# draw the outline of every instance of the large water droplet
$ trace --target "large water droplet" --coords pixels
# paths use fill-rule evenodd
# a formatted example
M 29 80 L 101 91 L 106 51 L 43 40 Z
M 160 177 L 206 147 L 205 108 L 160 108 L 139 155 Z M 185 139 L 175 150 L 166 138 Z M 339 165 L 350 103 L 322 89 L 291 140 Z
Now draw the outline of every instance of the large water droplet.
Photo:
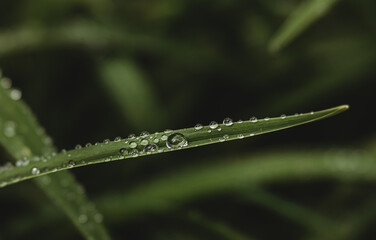
M 131 141 L 129 145 L 130 147 L 131 148 L 136 148 L 137 147 L 137 143 L 133 141 L 132 142 Z
M 167 135 L 162 135 L 161 138 L 162 141 L 166 141 L 168 139 Z
M 184 135 L 180 133 L 174 133 L 169 136 L 166 142 L 166 146 L 171 149 L 172 148 L 180 148 L 188 145 L 188 142 Z
M 34 167 L 33 169 L 32 167 L 32 172 L 31 170 L 32 175 L 36 175 L 40 173 L 40 170 L 39 169 Z
M 233 120 L 230 118 L 226 118 L 223 120 L 223 124 L 226 126 L 232 126 L 233 124 Z
M 145 146 L 150 143 L 149 142 L 149 141 L 145 139 L 143 139 L 140 143 L 141 145 Z
M 250 121 L 254 123 L 255 123 L 259 120 L 257 118 L 253 116 L 253 117 L 250 118 Z
M 216 129 L 218 127 L 218 123 L 214 121 L 212 121 L 209 125 L 210 128 L 212 129 Z
M 202 124 L 196 124 L 195 127 L 194 127 L 196 131 L 200 130 L 204 127 L 203 126 Z
M 20 90 L 16 89 L 12 89 L 10 92 L 10 95 L 11 99 L 16 101 L 21 99 L 22 95 L 22 92 Z

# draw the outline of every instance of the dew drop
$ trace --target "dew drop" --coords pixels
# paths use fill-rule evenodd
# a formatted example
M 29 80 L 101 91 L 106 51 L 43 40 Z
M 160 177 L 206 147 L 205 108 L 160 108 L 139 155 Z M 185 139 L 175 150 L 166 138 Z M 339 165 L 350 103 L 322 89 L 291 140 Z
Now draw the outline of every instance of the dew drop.
M 180 148 L 188 145 L 188 142 L 184 135 L 180 133 L 174 133 L 169 136 L 166 142 L 166 146 L 171 149 L 172 148 Z
M 227 134 L 223 136 L 224 141 L 225 140 L 228 140 L 229 138 L 229 136 Z
M 162 135 L 161 138 L 162 141 L 166 141 L 168 139 L 167 135 Z
M 152 141 L 155 143 L 159 143 L 160 140 L 157 138 L 156 138 Z
M 11 87 L 12 83 L 10 79 L 8 78 L 2 78 L 0 81 L 1 88 L 2 87 L 6 89 L 9 89 Z
M 134 139 L 136 137 L 135 134 L 131 134 L 127 137 L 130 139 Z
M 250 135 L 251 137 L 255 135 L 256 134 L 252 133 Z
M 111 143 L 110 142 L 110 140 L 108 139 L 106 139 L 102 142 L 105 144 Z
M 250 118 L 250 121 L 254 123 L 255 123 L 259 120 L 257 118 L 253 116 L 253 117 Z
M 271 119 L 269 117 L 265 117 L 264 120 L 265 121 L 269 121 Z
M 163 132 L 167 134 L 173 132 L 171 129 L 167 129 Z
M 145 146 L 144 151 L 147 153 L 149 153 L 157 151 L 158 149 L 157 145 L 153 144 L 149 144 Z
M 87 143 L 86 142 L 85 147 L 89 147 L 93 145 L 91 143 Z
M 133 149 L 128 153 L 133 157 L 137 157 L 139 153 L 137 149 Z
M 285 119 L 286 117 L 285 113 L 284 115 L 283 113 L 280 117 L 281 119 Z
M 131 148 L 136 148 L 137 147 L 137 143 L 133 141 L 132 142 L 131 141 L 129 145 L 130 147 Z
M 150 133 L 146 131 L 142 131 L 144 132 L 141 132 L 140 137 L 144 137 L 143 138 L 148 136 L 149 134 Z
M 216 129 L 218 127 L 218 123 L 214 121 L 212 121 L 209 125 L 210 128 L 212 129 Z
M 196 124 L 195 127 L 194 127 L 196 131 L 200 130 L 204 127 L 203 126 L 202 124 Z
M 150 143 L 149 142 L 149 141 L 145 139 L 143 139 L 140 143 L 141 145 L 145 146 Z
M 87 222 L 88 220 L 88 218 L 86 214 L 81 214 L 78 218 L 79 223 L 83 224 Z
M 128 154 L 128 152 L 126 148 L 122 148 L 119 150 L 120 154 L 120 155 L 124 156 Z
M 244 137 L 244 135 L 243 134 L 239 134 L 237 137 L 239 138 L 237 139 L 243 139 Z
M 227 117 L 227 119 L 226 117 L 223 121 L 223 124 L 226 126 L 232 126 L 233 124 L 233 120 L 232 119 Z
M 32 172 L 31 170 L 32 175 L 36 175 L 40 173 L 40 170 L 39 169 L 34 167 L 33 169 L 32 167 Z
M 76 164 L 73 160 L 69 160 L 71 161 L 68 161 L 68 167 L 71 168 L 75 166 Z
M 22 92 L 20 90 L 16 89 L 12 89 L 10 92 L 10 95 L 11 99 L 16 101 L 21 99 L 22 95 Z
M 120 138 L 119 136 L 115 138 L 114 141 L 114 142 L 118 142 L 121 141 L 121 136 Z
M 242 120 L 238 120 L 238 121 L 236 122 L 240 124 L 244 122 Z
M 14 137 L 16 133 L 16 125 L 13 121 L 9 121 L 5 123 L 4 134 L 5 136 L 10 137 Z
M 313 115 L 314 113 L 314 111 L 311 111 L 310 114 Z
M 83 147 L 79 144 L 75 146 L 75 150 L 76 148 L 77 150 L 82 148 Z

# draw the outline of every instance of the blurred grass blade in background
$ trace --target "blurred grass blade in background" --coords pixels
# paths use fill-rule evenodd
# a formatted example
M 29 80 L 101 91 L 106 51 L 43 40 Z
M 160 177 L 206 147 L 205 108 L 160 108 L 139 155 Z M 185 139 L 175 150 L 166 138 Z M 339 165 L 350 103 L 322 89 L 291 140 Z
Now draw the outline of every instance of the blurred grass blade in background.
M 282 49 L 296 38 L 300 34 L 305 30 L 313 23 L 328 12 L 334 5 L 338 0 L 303 0 L 299 5 L 290 15 L 278 30 L 275 34 L 270 41 L 269 46 L 269 50 L 272 52 L 276 52 Z
M 50 138 L 45 134 L 43 129 L 38 124 L 30 109 L 21 100 L 22 95 L 21 91 L 11 88 L 11 81 L 5 77 L 0 80 L 0 120 L 0 142 L 4 147 L 12 156 L 14 160 L 14 164 L 8 164 L 6 168 L 0 169 L 0 176 L 8 169 L 14 169 L 21 166 L 25 166 L 34 161 L 48 162 L 48 157 L 57 154 Z M 70 172 L 66 171 L 35 179 L 37 184 L 55 204 L 65 212 L 76 226 L 87 239 L 110 239 L 102 223 L 101 216 L 92 203 L 87 200 L 82 186 L 77 183 L 73 175 Z M 36 168 L 32 168 L 28 170 L 30 174 L 37 174 L 40 170 Z M 14 175 L 14 180 L 17 180 L 18 176 Z
M 100 163 L 166 152 L 195 147 L 232 140 L 241 139 L 288 128 L 326 118 L 340 113 L 348 109 L 348 105 L 342 105 L 337 107 L 315 112 L 297 114 L 289 116 L 284 115 L 274 118 L 267 117 L 263 119 L 258 119 L 254 117 L 247 121 L 242 121 L 234 122 L 229 118 L 225 118 L 222 124 L 213 121 L 207 127 L 199 124 L 192 128 L 181 129 L 177 130 L 169 130 L 159 133 L 150 134 L 147 132 L 143 132 L 137 137 L 133 135 L 124 140 L 118 137 L 113 141 L 106 139 L 103 142 L 83 148 L 78 144 L 75 150 L 65 151 L 59 154 L 48 155 L 48 161 L 32 160 L 26 164 L 21 164 L 9 169 L 5 169 L 0 176 L 0 186 L 3 187 L 17 182 L 47 174 L 72 168 L 91 164 Z

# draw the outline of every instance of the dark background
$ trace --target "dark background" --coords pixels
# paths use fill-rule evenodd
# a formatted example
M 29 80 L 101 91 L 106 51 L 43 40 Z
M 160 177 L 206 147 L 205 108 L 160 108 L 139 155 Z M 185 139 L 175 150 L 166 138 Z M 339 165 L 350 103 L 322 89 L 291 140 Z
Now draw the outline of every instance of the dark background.
M 84 185 L 88 195 L 104 213 L 105 223 L 114 239 L 374 239 L 376 235 L 372 222 L 376 219 L 375 182 L 362 180 L 355 177 L 345 181 L 329 175 L 290 178 L 286 176 L 259 183 L 234 181 L 234 189 L 217 187 L 214 191 L 204 191 L 192 196 L 183 192 L 179 198 L 153 210 L 135 210 L 128 217 L 126 201 L 120 204 L 129 191 L 143 191 L 144 186 L 174 176 L 189 179 L 190 175 L 186 173 L 204 172 L 221 163 L 233 160 L 244 162 L 267 158 L 277 159 L 287 151 L 290 157 L 305 160 L 302 156 L 320 156 L 328 151 L 337 158 L 362 159 L 363 153 L 372 160 L 376 157 L 375 147 L 374 101 L 376 67 L 376 4 L 374 0 L 339 1 L 329 11 L 306 28 L 284 48 L 273 52 L 269 50 L 271 42 L 283 23 L 303 1 L 283 0 L 220 0 L 216 1 L 180 0 L 138 0 L 124 1 L 92 0 L 83 1 L 75 0 L 15 0 L 0 2 L 0 66 L 4 75 L 12 79 L 14 87 L 22 90 L 22 98 L 31 108 L 59 149 L 71 149 L 77 144 L 93 143 L 146 130 L 150 132 L 188 127 L 199 123 L 208 124 L 211 120 L 219 121 L 228 116 L 236 120 L 318 110 L 348 103 L 351 110 L 332 118 L 283 131 L 247 139 L 164 154 L 73 169 L 75 176 Z M 0 189 L 0 239 L 81 239 L 79 233 L 59 210 L 29 181 Z M 9 156 L 1 148 L 1 161 L 5 163 Z M 158 202 L 163 192 L 147 200 Z M 174 181 L 169 186 L 174 190 Z

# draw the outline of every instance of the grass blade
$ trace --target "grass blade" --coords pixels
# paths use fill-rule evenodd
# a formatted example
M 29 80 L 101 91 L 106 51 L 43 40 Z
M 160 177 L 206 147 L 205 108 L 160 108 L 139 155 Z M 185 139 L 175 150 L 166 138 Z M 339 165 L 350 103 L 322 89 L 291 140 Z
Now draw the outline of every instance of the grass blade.
M 55 154 L 55 149 L 50 138 L 46 136 L 29 109 L 21 100 L 21 92 L 16 89 L 11 89 L 11 84 L 9 80 L 5 79 L 0 79 L 0 130 L 0 142 L 16 161 L 15 167 L 11 164 L 7 164 L 5 168 L 0 168 L 0 175 L 10 169 L 16 169 L 20 166 L 28 165 L 30 161 L 40 160 L 42 162 L 47 160 L 48 156 Z M 82 188 L 75 180 L 73 175 L 70 172 L 66 171 L 49 176 L 45 176 L 35 179 L 37 184 L 51 199 L 57 206 L 65 212 L 81 232 L 87 239 L 109 239 L 107 232 L 101 222 L 100 215 L 92 204 L 87 199 Z M 37 170 L 33 168 L 32 173 L 36 173 Z M 17 173 L 12 177 L 17 178 Z
M 272 52 L 276 52 L 280 50 L 287 45 L 302 32 L 311 25 L 314 21 L 318 20 L 321 16 L 325 15 L 338 0 L 305 0 L 295 9 L 283 24 L 272 39 L 269 44 L 269 50 Z
M 61 153 L 53 156 L 48 154 L 48 161 L 35 160 L 26 165 L 18 166 L 7 169 L 2 172 L 0 176 L 0 186 L 3 187 L 24 180 L 51 173 L 75 167 L 141 156 L 195 147 L 253 136 L 284 129 L 329 117 L 342 112 L 348 109 L 347 105 L 340 106 L 321 111 L 289 116 L 282 115 L 281 117 L 271 118 L 267 118 L 260 120 L 253 118 L 251 120 L 239 122 L 233 122 L 228 119 L 224 124 L 218 124 L 214 122 L 207 126 L 198 125 L 192 128 L 181 129 L 175 131 L 169 130 L 159 133 L 149 134 L 145 132 L 138 137 L 132 136 L 126 139 L 117 138 L 113 142 L 106 140 L 102 143 Z

